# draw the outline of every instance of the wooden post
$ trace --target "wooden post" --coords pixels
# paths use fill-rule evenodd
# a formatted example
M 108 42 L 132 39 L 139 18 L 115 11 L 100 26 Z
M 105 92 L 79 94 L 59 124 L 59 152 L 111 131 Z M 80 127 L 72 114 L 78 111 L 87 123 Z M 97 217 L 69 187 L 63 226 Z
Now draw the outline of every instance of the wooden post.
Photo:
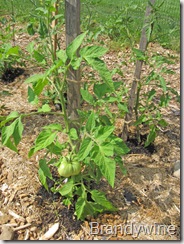
M 124 126 L 122 131 L 121 138 L 125 141 L 127 141 L 128 135 L 128 126 L 131 122 L 132 121 L 133 111 L 135 104 L 137 89 L 138 83 L 140 79 L 141 75 L 142 68 L 143 62 L 142 60 L 137 60 L 136 65 L 134 76 L 134 80 L 133 80 L 129 98 L 128 103 L 128 113 L 126 113 Z M 152 11 L 152 7 L 154 4 L 156 0 L 150 0 L 147 7 L 145 15 L 145 18 L 144 27 L 143 27 L 140 41 L 139 48 L 142 52 L 145 52 L 147 48 L 148 42 L 146 34 L 146 29 L 147 29 L 146 25 L 149 21 L 149 16 L 150 16 Z M 153 26 L 152 27 L 153 29 Z
M 59 0 L 57 0 L 54 4 L 55 11 L 53 13 L 54 20 L 52 22 L 52 26 L 53 30 L 57 25 L 57 21 L 58 22 L 56 18 L 55 20 L 55 16 L 58 14 L 58 10 Z M 52 38 L 53 38 L 53 50 L 54 60 L 56 57 L 57 43 L 57 33 L 55 33 Z
M 71 67 L 68 73 L 67 80 L 67 110 L 70 121 L 75 121 L 78 119 L 78 115 L 77 111 L 80 107 L 80 68 L 79 70 L 75 70 Z M 65 15 L 66 35 L 66 46 L 68 46 L 80 33 L 80 0 L 65 0 Z M 70 126 L 73 126 L 72 122 Z

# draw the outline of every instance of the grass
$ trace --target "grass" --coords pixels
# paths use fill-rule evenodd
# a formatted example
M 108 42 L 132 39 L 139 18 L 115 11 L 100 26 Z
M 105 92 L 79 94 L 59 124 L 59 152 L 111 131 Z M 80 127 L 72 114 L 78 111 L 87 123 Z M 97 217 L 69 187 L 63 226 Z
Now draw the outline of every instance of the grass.
M 112 42 L 116 46 L 129 45 L 127 46 L 133 45 L 139 40 L 143 23 L 147 0 L 85 0 L 81 0 L 81 25 L 83 30 L 90 29 L 95 37 L 101 34 L 108 35 Z M 180 1 L 164 0 L 163 4 L 159 10 L 157 23 L 154 28 L 152 41 L 158 42 L 164 47 L 179 51 L 180 49 Z M 4 15 L 12 13 L 12 3 L 14 4 L 14 8 L 16 20 L 28 22 L 30 13 L 34 13 L 35 6 L 39 6 L 39 0 L 1 0 L 0 11 L 0 18 Z M 156 0 L 157 6 L 163 1 L 161 0 Z

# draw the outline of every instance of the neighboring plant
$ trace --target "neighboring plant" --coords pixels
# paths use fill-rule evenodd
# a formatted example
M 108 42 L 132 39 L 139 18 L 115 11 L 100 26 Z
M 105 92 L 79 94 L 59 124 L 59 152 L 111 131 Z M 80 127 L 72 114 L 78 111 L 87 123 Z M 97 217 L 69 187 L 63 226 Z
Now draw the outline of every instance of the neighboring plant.
M 12 38 L 13 40 L 13 35 L 11 27 L 10 19 L 9 18 L 5 16 L 6 17 L 0 17 L 0 25 L 1 29 L 0 36 L 1 44 L 7 42 L 9 42 Z
M 63 3 L 57 0 L 47 0 L 45 1 L 40 1 L 40 6 L 36 7 L 36 3 L 34 4 L 36 8 L 34 13 L 30 13 L 30 20 L 27 26 L 27 30 L 29 35 L 36 35 L 36 40 L 29 43 L 26 49 L 29 54 L 29 58 L 32 63 L 38 63 L 43 70 L 47 70 L 57 58 L 56 55 L 56 50 L 60 50 L 60 39 L 62 28 L 64 21 L 64 14 L 60 12 L 63 7 Z M 53 84 L 50 83 L 49 89 L 43 93 L 48 96 L 44 99 L 43 104 L 47 100 L 48 104 L 52 100 L 56 104 L 60 103 L 59 98 L 55 92 L 52 86 Z M 56 4 L 59 5 L 56 10 Z
M 19 46 L 13 46 L 9 43 L 4 43 L 6 44 L 1 45 L 0 50 L 0 77 L 2 77 L 3 73 L 10 71 L 15 67 L 20 66 L 22 66 L 24 64 L 22 59 L 21 56 L 21 51 Z
M 162 108 L 167 107 L 173 95 L 178 103 L 180 99 L 178 92 L 171 88 L 171 82 L 167 82 L 164 77 L 165 74 L 174 74 L 174 70 L 167 68 L 167 64 L 168 65 L 174 64 L 173 60 L 169 57 L 157 54 L 153 54 L 151 58 L 139 50 L 137 49 L 133 49 L 136 59 L 137 60 L 143 60 L 150 67 L 150 71 L 148 76 L 143 76 L 138 82 L 138 87 L 136 96 L 135 111 L 135 115 L 136 121 L 134 124 L 137 129 L 137 139 L 139 144 L 141 142 L 140 133 L 142 125 L 146 125 L 149 129 L 149 134 L 148 132 L 147 138 L 144 145 L 146 147 L 155 140 L 158 131 L 167 126 L 167 123 L 164 119 Z

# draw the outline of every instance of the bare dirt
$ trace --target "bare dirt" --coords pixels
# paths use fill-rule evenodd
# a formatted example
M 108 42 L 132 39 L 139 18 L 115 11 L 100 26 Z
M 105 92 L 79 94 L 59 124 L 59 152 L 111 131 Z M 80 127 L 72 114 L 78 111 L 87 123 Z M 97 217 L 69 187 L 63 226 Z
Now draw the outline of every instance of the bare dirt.
M 27 118 L 23 120 L 25 128 L 22 140 L 18 147 L 20 153 L 16 154 L 0 144 L 0 239 L 29 240 L 38 240 L 44 238 L 43 236 L 55 223 L 59 224 L 56 232 L 49 240 L 180 240 L 180 179 L 173 176 L 173 169 L 174 165 L 180 158 L 180 106 L 172 99 L 170 104 L 167 108 L 163 109 L 164 118 L 168 123 L 166 130 L 160 131 L 154 143 L 154 149 L 151 153 L 132 145 L 131 153 L 123 157 L 124 164 L 127 170 L 127 175 L 122 175 L 117 167 L 115 187 L 112 189 L 104 179 L 99 186 L 101 190 L 105 192 L 107 197 L 119 210 L 115 213 L 107 213 L 101 214 L 96 218 L 89 218 L 82 222 L 77 220 L 72 206 L 69 210 L 62 204 L 62 200 L 60 196 L 47 192 L 41 185 L 38 178 L 38 161 L 44 154 L 44 152 L 37 153 L 29 159 L 27 155 L 29 150 L 42 127 L 52 122 L 61 122 L 57 117 L 36 115 Z M 1 115 L 7 115 L 12 111 L 25 112 L 27 113 L 35 110 L 35 106 L 31 105 L 27 102 L 27 85 L 23 82 L 28 76 L 39 71 L 39 67 L 30 67 L 28 64 L 23 74 L 17 77 L 13 82 L 9 83 L 0 82 L 0 111 Z M 123 77 L 117 74 L 114 75 L 114 80 L 122 80 L 129 88 L 133 78 L 135 66 L 134 62 L 129 62 L 130 58 L 130 49 L 109 52 L 105 55 L 104 59 L 110 69 L 114 68 L 118 65 L 123 71 Z M 151 44 L 149 47 L 149 52 L 157 52 L 172 55 L 176 57 L 175 64 L 169 67 L 175 70 L 175 74 L 166 75 L 165 80 L 172 81 L 171 86 L 180 93 L 180 58 L 178 54 L 170 50 L 164 49 L 157 44 Z M 146 233 L 141 230 L 139 234 L 131 231 L 134 225 L 136 229 L 139 226 L 153 226 L 155 229 L 150 233 Z M 29 43 L 30 38 L 24 34 L 17 37 L 17 43 L 24 47 Z M 123 123 L 122 119 L 116 120 L 117 134 L 120 133 Z M 118 231 L 113 233 L 109 228 L 119 226 Z M 93 227 L 97 226 L 96 221 L 98 224 L 98 228 L 90 229 L 90 222 L 95 222 Z M 143 75 L 149 72 L 148 68 L 143 66 Z M 128 228 L 126 233 L 119 229 L 126 226 Z M 160 225 L 164 226 L 160 233 L 158 229 Z

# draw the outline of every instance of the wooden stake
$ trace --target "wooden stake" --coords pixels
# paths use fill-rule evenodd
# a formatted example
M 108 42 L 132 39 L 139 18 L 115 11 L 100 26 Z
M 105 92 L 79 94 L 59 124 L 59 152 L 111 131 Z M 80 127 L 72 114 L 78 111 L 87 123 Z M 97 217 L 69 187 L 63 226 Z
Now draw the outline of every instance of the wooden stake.
M 71 67 L 68 73 L 67 80 L 67 110 L 70 121 L 75 121 L 75 123 L 78 119 L 78 115 L 77 111 L 80 107 L 80 69 L 76 70 L 75 70 Z M 80 33 L 80 0 L 65 0 L 65 12 L 66 32 L 66 46 L 68 46 Z M 72 126 L 72 122 L 71 125 L 72 127 L 74 124 L 74 122 Z
M 133 110 L 135 105 L 136 96 L 138 83 L 140 79 L 141 75 L 142 68 L 143 62 L 142 60 L 137 60 L 136 65 L 134 76 L 134 80 L 133 80 L 129 98 L 128 103 L 128 113 L 126 113 L 124 126 L 122 131 L 121 138 L 125 141 L 127 141 L 128 135 L 128 127 L 132 119 L 133 114 Z M 156 0 L 150 0 L 149 2 L 152 4 L 148 4 L 145 15 L 145 20 L 144 27 L 143 27 L 140 41 L 139 48 L 142 52 L 145 52 L 147 48 L 148 42 L 146 34 L 146 28 L 147 30 L 146 24 L 147 24 L 149 20 L 149 16 L 151 15 L 152 11 L 152 7 L 154 4 Z
M 53 48 L 54 58 L 56 58 L 57 43 L 57 33 L 55 33 L 52 38 L 53 40 Z M 58 10 L 59 0 L 57 0 L 54 4 L 55 12 L 53 12 L 53 17 L 54 17 L 58 14 Z M 57 19 L 54 18 L 53 22 L 52 20 L 52 29 L 54 29 L 57 25 Z

